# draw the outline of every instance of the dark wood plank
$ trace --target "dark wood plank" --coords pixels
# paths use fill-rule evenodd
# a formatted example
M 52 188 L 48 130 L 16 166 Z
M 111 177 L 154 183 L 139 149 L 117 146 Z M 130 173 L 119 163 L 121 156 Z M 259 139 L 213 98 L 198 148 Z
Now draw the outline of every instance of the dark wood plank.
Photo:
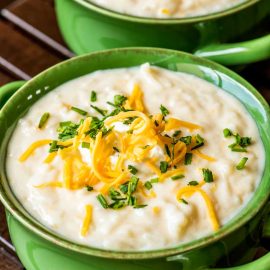
M 41 44 L 32 40 L 26 35 L 24 33 L 18 32 L 16 28 L 12 25 L 3 21 L 0 21 L 0 44 L 5 44 L 5 46 L 1 46 L 0 55 L 0 65 L 4 68 L 14 73 L 19 77 L 24 79 L 28 79 L 33 76 L 39 73 L 43 70 L 63 60 L 65 57 L 61 58 L 47 49 L 45 45 L 45 47 Z
M 0 86 L 4 85 L 9 82 L 13 81 L 17 79 L 15 76 L 13 76 L 5 71 L 6 70 L 1 70 L 0 68 Z
M 0 9 L 1 9 L 5 7 L 6 7 L 13 2 L 15 1 L 13 0 L 0 0 Z
M 67 57 L 71 57 L 74 55 L 67 47 L 63 39 L 57 26 L 57 22 L 54 9 L 54 5 L 53 0 L 16 0 L 13 4 L 2 10 L 1 14 L 7 19 L 37 38 Z
M 3 270 L 22 270 L 23 268 L 23 266 L 22 266 L 17 258 L 13 256 L 9 253 L 3 248 L 0 247 L 0 269 Z

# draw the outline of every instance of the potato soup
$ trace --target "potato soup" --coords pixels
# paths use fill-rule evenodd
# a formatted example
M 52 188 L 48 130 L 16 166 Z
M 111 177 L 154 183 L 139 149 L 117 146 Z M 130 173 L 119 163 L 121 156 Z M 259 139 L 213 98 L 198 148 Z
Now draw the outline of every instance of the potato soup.
M 224 225 L 244 207 L 254 192 L 261 178 L 264 164 L 264 151 L 256 124 L 244 107 L 237 99 L 219 88 L 195 76 L 179 72 L 175 72 L 145 64 L 139 67 L 105 70 L 98 71 L 78 78 L 61 85 L 34 104 L 24 117 L 20 119 L 10 140 L 7 155 L 7 173 L 11 187 L 17 198 L 29 213 L 48 228 L 63 237 L 77 243 L 105 249 L 124 250 L 150 250 L 171 247 L 211 234 Z

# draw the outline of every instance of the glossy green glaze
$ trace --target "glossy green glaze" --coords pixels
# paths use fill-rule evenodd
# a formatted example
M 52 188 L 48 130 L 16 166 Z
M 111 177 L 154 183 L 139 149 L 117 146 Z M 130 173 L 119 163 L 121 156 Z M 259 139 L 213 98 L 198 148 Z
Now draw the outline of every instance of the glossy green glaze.
M 260 22 L 270 11 L 269 0 L 248 0 L 242 4 L 226 11 L 217 13 L 207 16 L 203 16 L 191 18 L 175 19 L 156 19 L 142 18 L 120 14 L 96 6 L 85 0 L 56 0 L 56 9 L 59 25 L 63 35 L 67 43 L 75 53 L 80 54 L 106 49 L 125 47 L 143 46 L 158 47 L 181 50 L 197 54 L 227 65 L 244 64 L 262 60 L 270 57 L 270 34 L 260 39 L 247 42 L 243 42 L 231 44 L 221 44 L 236 39 L 241 35 L 249 30 Z
M 26 83 L 9 99 L 0 112 L 0 143 L 1 162 L 0 167 L 0 198 L 8 210 L 8 222 L 12 239 L 20 258 L 28 270 L 58 270 L 62 269 L 69 270 L 128 269 L 144 270 L 149 269 L 157 270 L 166 269 L 196 270 L 212 266 L 223 266 L 248 262 L 254 252 L 261 233 L 262 220 L 266 216 L 268 199 L 270 191 L 270 131 L 270 107 L 257 91 L 237 74 L 215 63 L 184 53 L 169 50 L 148 48 L 134 48 L 132 49 L 121 49 L 95 53 L 75 58 L 54 66 Z M 175 71 L 180 71 L 195 75 L 220 87 L 240 100 L 245 106 L 249 113 L 256 121 L 266 152 L 265 168 L 263 178 L 252 199 L 239 215 L 234 218 L 217 232 L 200 239 L 168 249 L 143 252 L 119 252 L 88 247 L 72 243 L 56 235 L 39 223 L 24 210 L 15 197 L 9 187 L 5 171 L 5 159 L 7 143 L 18 119 L 25 114 L 32 104 L 53 89 L 67 81 L 100 69 L 136 66 L 146 62 Z M 253 263 L 252 267 L 262 270 L 270 270 L 270 254 Z M 9 87 L 0 90 L 0 101 L 2 96 L 9 92 Z M 242 266 L 241 270 L 250 269 L 246 267 Z M 268 267 L 264 262 L 268 262 Z

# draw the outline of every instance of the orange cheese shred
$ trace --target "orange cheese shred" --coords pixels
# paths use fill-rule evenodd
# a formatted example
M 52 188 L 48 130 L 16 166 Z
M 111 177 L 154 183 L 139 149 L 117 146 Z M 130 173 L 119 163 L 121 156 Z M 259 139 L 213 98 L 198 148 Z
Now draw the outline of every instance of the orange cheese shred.
M 84 238 L 86 236 L 89 231 L 90 227 L 90 224 L 92 220 L 93 208 L 91 205 L 86 205 L 85 208 L 85 215 L 82 226 L 81 230 L 81 234 Z
M 36 149 L 40 147 L 45 145 L 49 145 L 52 141 L 52 140 L 43 139 L 45 140 L 40 140 L 35 142 L 31 144 L 23 154 L 19 157 L 19 161 L 22 162 L 23 162 L 29 158 L 29 156 L 33 154 Z
M 217 160 L 213 157 L 209 156 L 205 154 L 204 154 L 197 149 L 196 149 L 192 151 L 195 155 L 210 162 L 214 162 Z
M 192 186 L 186 186 L 188 187 L 184 187 L 178 191 L 176 196 L 178 201 L 179 200 L 180 200 L 182 196 L 186 195 L 187 196 L 192 196 L 195 192 L 199 192 L 200 194 L 203 198 L 205 202 L 208 212 L 209 218 L 210 218 L 213 230 L 216 231 L 220 228 L 220 224 L 219 224 L 217 216 L 212 202 L 211 201 L 211 200 L 205 191 L 200 188 Z

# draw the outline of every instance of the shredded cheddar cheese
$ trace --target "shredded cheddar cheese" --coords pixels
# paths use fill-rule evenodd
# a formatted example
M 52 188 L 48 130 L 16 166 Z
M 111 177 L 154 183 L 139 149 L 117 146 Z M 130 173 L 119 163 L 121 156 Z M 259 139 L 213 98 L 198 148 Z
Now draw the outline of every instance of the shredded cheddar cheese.
M 220 226 L 218 221 L 216 213 L 212 202 L 211 201 L 211 200 L 205 191 L 200 188 L 191 186 L 188 186 L 181 189 L 177 192 L 177 200 L 180 200 L 184 195 L 189 197 L 193 195 L 194 193 L 199 192 L 200 194 L 203 198 L 206 204 L 206 205 L 211 222 L 213 230 L 216 231 L 218 230 Z
M 89 230 L 90 224 L 92 219 L 92 215 L 93 209 L 91 205 L 86 205 L 85 208 L 85 215 L 82 226 L 81 230 L 81 234 L 84 238 L 86 236 Z
M 48 140 L 44 139 L 46 140 L 35 141 L 37 142 L 32 143 L 24 153 L 19 157 L 19 161 L 22 162 L 26 161 L 29 157 L 29 156 L 33 154 L 36 149 L 42 146 L 44 146 L 49 144 L 53 141 L 52 140 Z
M 185 128 L 191 131 L 203 128 L 199 125 L 173 118 L 165 117 L 161 114 L 148 115 L 143 100 L 143 93 L 139 85 L 135 84 L 131 95 L 127 98 L 120 96 L 125 102 L 121 110 L 116 114 L 111 114 L 112 116 L 104 117 L 103 124 L 103 129 L 99 129 L 94 136 L 89 136 L 89 128 L 96 119 L 88 116 L 79 123 L 76 127 L 76 131 L 75 136 L 64 141 L 57 141 L 57 147 L 54 152 L 49 153 L 43 162 L 48 165 L 58 156 L 63 161 L 62 180 L 49 181 L 34 187 L 39 188 L 65 188 L 71 190 L 76 190 L 89 186 L 91 191 L 95 185 L 99 185 L 96 190 L 100 192 L 102 196 L 107 196 L 112 188 L 117 189 L 121 185 L 125 184 L 131 177 L 131 173 L 127 167 L 127 162 L 131 161 L 145 164 L 149 171 L 155 175 L 160 183 L 177 175 L 182 175 L 185 171 L 183 167 L 179 167 L 183 162 L 187 153 L 191 153 L 210 162 L 216 161 L 216 159 L 205 154 L 196 149 L 192 150 L 192 146 L 196 143 L 195 136 L 191 137 L 191 145 L 186 144 L 178 138 L 177 140 L 164 132 L 176 131 L 180 134 L 179 129 Z M 177 196 L 178 201 L 183 196 L 190 197 L 196 192 L 200 193 L 204 200 L 210 217 L 213 229 L 217 230 L 219 226 L 218 220 L 212 203 L 206 192 L 200 188 L 206 183 L 202 181 L 196 186 L 188 186 L 183 188 L 178 191 Z M 41 140 L 31 144 L 25 152 L 20 156 L 19 161 L 24 162 L 32 155 L 37 148 L 50 144 L 54 140 Z M 93 207 L 90 205 L 85 205 L 85 211 L 86 211 L 81 230 L 81 236 L 87 236 L 92 218 Z M 140 180 L 137 191 L 141 193 L 144 198 L 153 199 L 157 197 L 157 195 L 152 188 L 152 184 L 148 180 L 150 187 L 145 187 Z M 113 125 L 117 122 L 122 122 L 127 120 L 131 120 L 129 123 L 129 132 L 121 132 L 114 130 Z M 91 165 L 87 164 L 83 159 L 80 150 L 81 143 L 85 145 L 91 159 Z M 162 161 L 152 155 L 152 151 L 155 147 L 159 147 L 164 150 L 164 155 Z M 161 172 L 160 161 L 167 163 L 168 167 L 166 170 Z M 153 214 L 159 214 L 161 208 L 157 206 L 153 207 Z M 115 162 L 110 158 L 115 155 Z

